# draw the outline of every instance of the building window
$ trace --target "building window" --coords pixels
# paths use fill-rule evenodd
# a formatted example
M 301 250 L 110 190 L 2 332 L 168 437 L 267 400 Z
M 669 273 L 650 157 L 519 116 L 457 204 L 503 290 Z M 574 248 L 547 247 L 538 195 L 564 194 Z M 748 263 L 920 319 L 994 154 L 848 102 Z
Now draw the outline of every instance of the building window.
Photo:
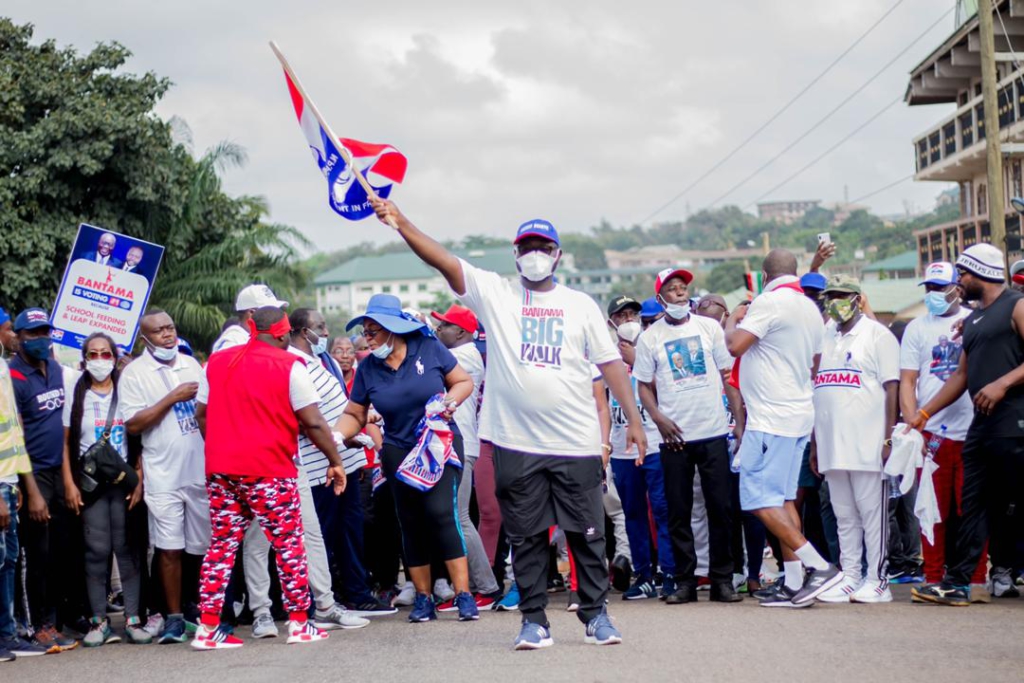
M 978 214 L 982 215 L 986 214 L 988 210 L 987 201 L 987 187 L 983 184 L 978 187 L 977 195 L 978 203 Z
M 408 293 L 409 291 L 409 285 L 407 284 L 403 284 L 399 285 L 399 292 L 402 293 Z
M 391 291 L 391 285 L 383 285 L 381 289 L 382 293 L 390 293 Z
M 417 287 L 417 291 L 422 292 L 426 292 L 428 288 L 426 283 L 419 283 Z
M 373 287 L 371 286 L 361 286 L 358 290 L 362 293 L 372 293 L 373 291 Z

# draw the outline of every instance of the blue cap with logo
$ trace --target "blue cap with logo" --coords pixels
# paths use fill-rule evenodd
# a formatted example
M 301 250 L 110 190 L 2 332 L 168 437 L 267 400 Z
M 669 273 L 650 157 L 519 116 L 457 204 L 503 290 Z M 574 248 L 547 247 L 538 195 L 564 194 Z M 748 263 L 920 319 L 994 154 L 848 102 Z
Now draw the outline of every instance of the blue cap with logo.
M 518 229 L 514 244 L 518 244 L 522 240 L 528 237 L 538 237 L 553 241 L 556 245 L 560 245 L 559 237 L 555 228 L 550 222 L 540 219 L 535 219 L 522 224 Z
M 641 313 L 641 318 L 652 318 L 661 314 L 664 313 L 664 307 L 659 303 L 655 297 L 648 298 L 642 302 Z
M 925 270 L 924 278 L 918 285 L 930 285 L 945 286 L 957 283 L 957 276 L 956 271 L 952 263 L 939 261 L 929 264 Z
M 30 308 L 19 313 L 15 320 L 13 327 L 14 331 L 30 330 L 44 327 L 49 328 L 51 327 L 49 316 L 47 312 L 40 308 Z

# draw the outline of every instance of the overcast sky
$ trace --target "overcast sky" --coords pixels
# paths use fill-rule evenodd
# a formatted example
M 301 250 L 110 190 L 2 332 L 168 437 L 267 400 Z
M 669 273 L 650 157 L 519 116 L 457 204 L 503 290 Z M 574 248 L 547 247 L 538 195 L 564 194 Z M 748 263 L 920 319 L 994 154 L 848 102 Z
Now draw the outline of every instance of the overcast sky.
M 157 110 L 162 117 L 180 116 L 191 128 L 197 153 L 225 138 L 246 147 L 251 163 L 225 177 L 228 192 L 264 195 L 276 220 L 299 227 L 323 250 L 395 237 L 373 219 L 355 223 L 339 218 L 328 208 L 326 184 L 312 160 L 293 113 L 281 73 L 266 41 L 276 40 L 337 135 L 395 145 L 410 159 L 406 181 L 391 197 L 420 227 L 443 239 L 475 234 L 509 235 L 522 220 L 544 216 L 564 230 L 584 230 L 604 219 L 615 225 L 633 225 L 669 200 L 762 124 L 897 1 L 828 2 L 743 0 L 715 3 L 601 0 L 488 2 L 452 0 L 404 0 L 379 3 L 182 0 L 172 3 L 132 0 L 4 0 L 0 14 L 36 25 L 36 37 L 87 50 L 100 41 L 118 40 L 134 52 L 128 71 L 153 71 L 175 82 Z M 796 105 L 720 169 L 654 220 L 678 219 L 703 208 L 784 148 L 883 66 L 954 4 L 952 0 L 904 0 L 895 12 Z M 842 200 L 845 186 L 853 200 L 913 172 L 912 139 L 953 111 L 953 104 L 911 108 L 900 102 L 808 172 L 769 198 Z M 909 71 L 955 29 L 953 13 L 826 123 L 724 202 L 746 206 L 905 92 Z M 944 184 L 905 182 L 864 202 L 880 214 L 930 209 Z

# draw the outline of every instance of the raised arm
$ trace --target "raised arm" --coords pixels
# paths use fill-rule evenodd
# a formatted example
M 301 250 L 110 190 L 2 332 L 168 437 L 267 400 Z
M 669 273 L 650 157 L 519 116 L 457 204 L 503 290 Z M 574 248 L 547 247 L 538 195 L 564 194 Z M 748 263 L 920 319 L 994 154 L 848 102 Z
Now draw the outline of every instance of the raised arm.
M 440 272 L 454 292 L 461 297 L 466 293 L 465 282 L 460 261 L 442 245 L 421 231 L 402 214 L 394 203 L 384 199 L 370 199 L 378 218 L 384 223 L 388 223 L 389 219 L 394 220 L 400 235 L 419 258 L 428 265 Z

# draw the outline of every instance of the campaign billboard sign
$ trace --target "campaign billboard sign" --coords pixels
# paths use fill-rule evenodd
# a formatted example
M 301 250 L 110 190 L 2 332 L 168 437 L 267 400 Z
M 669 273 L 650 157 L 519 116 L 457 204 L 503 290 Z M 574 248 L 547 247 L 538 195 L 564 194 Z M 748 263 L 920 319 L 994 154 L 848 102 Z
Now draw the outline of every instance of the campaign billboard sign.
M 51 317 L 53 342 L 80 350 L 87 335 L 100 331 L 109 334 L 123 351 L 129 351 L 134 344 L 140 318 L 146 307 L 164 251 L 162 246 L 87 224 L 80 224 Z

